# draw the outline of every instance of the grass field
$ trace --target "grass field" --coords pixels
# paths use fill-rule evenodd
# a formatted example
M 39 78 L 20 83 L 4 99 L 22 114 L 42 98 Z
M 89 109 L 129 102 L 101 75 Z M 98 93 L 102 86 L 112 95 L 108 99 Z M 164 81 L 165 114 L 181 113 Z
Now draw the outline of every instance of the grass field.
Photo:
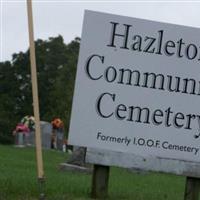
M 125 169 L 113 167 L 111 169 L 109 184 L 109 200 L 182 200 L 184 195 L 185 179 L 184 177 L 163 174 L 149 173 L 139 174 L 137 173 L 129 172 Z M 34 200 L 38 199 L 38 188 L 35 158 L 35 152 L 33 148 L 18 148 L 11 146 L 4 146 L 0 145 L 0 200 Z M 45 186 L 46 200 L 90 200 L 91 175 L 71 172 L 63 172 L 58 169 L 59 163 L 67 161 L 67 155 L 66 153 L 50 150 L 45 150 L 43 155 L 46 181 Z

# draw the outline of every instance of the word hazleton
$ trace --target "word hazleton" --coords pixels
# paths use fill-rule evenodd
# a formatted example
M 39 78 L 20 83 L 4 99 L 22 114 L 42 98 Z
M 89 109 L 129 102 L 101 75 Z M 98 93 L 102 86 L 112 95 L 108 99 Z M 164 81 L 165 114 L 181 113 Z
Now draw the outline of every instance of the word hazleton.
M 180 59 L 185 58 L 189 60 L 195 60 L 200 61 L 200 44 L 195 44 L 188 41 L 183 38 L 178 38 L 178 39 L 174 41 L 174 40 L 167 37 L 164 30 L 159 30 L 154 33 L 156 34 L 150 35 L 144 35 L 144 33 L 139 34 L 135 34 L 134 31 L 136 30 L 132 25 L 128 24 L 121 24 L 117 22 L 110 22 L 111 26 L 111 35 L 110 40 L 107 46 L 110 47 L 122 49 L 127 50 L 134 52 L 139 52 L 149 54 L 164 55 L 169 57 L 171 56 L 175 56 Z

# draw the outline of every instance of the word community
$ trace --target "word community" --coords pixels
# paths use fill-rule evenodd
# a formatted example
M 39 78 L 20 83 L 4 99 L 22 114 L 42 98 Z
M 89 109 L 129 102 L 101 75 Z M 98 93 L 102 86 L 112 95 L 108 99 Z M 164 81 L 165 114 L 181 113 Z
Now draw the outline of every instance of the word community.
M 130 66 L 121 68 L 120 66 L 116 66 L 105 64 L 106 60 L 105 56 L 98 55 L 94 54 L 89 56 L 86 62 L 85 67 L 85 71 L 90 80 L 96 81 L 100 81 L 102 80 L 108 83 L 120 84 L 121 85 L 139 87 L 144 88 L 155 89 L 170 92 L 183 94 L 196 95 L 200 95 L 200 81 L 193 78 L 183 78 L 178 76 L 174 76 L 167 74 L 164 75 L 160 73 L 148 72 L 142 72 L 136 69 L 131 69 L 134 67 Z M 100 69 L 96 70 L 97 65 L 96 67 L 95 63 L 100 63 Z

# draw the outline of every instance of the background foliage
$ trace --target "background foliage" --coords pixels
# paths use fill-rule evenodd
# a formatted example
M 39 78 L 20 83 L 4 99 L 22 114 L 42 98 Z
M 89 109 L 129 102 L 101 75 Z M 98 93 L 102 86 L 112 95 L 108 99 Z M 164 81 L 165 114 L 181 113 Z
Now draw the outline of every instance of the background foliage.
M 68 44 L 65 44 L 63 39 L 60 35 L 56 37 L 51 37 L 47 40 L 38 39 L 35 43 L 37 68 L 38 86 L 40 113 L 40 119 L 44 121 L 50 121 L 55 117 L 60 117 L 64 122 L 66 135 L 69 127 L 69 122 L 73 92 L 76 69 L 77 62 L 80 42 L 80 38 L 76 38 Z M 29 54 L 29 49 L 25 52 L 21 52 L 13 54 L 12 61 L 0 62 L 0 139 L 0 143 L 12 143 L 12 131 L 17 123 L 26 115 L 33 115 L 33 110 L 30 67 Z

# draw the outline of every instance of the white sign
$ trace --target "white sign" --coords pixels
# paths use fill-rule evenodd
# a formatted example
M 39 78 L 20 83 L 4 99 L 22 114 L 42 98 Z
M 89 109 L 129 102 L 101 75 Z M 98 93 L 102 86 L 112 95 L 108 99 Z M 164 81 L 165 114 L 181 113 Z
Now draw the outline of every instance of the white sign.
M 140 156 L 156 157 L 174 159 L 188 161 L 200 162 L 200 47 L 200 29 L 139 19 L 132 18 L 90 11 L 86 11 L 84 19 L 80 51 L 73 104 L 69 138 L 70 144 L 74 145 L 90 147 L 121 152 L 133 153 Z

